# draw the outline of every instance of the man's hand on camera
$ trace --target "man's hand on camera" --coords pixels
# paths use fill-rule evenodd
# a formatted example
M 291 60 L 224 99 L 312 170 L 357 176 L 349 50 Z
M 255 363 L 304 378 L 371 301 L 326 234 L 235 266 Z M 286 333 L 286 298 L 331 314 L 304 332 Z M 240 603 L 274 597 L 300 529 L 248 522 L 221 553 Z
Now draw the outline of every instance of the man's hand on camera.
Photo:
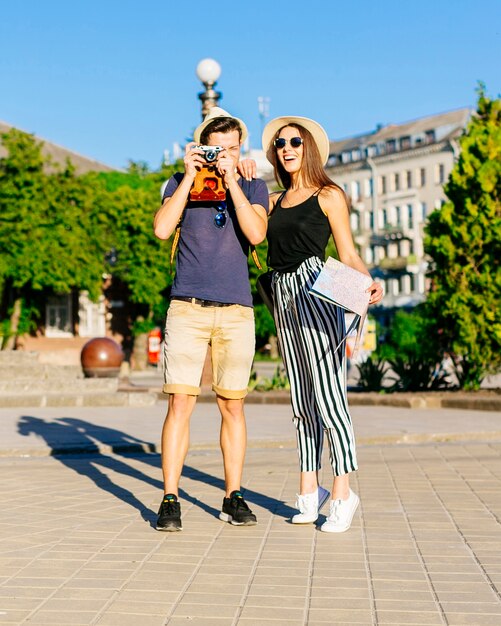
M 217 169 L 222 176 L 224 181 L 225 185 L 228 185 L 230 181 L 236 179 L 236 172 L 234 159 L 230 156 L 226 150 L 223 150 L 220 154 L 217 161 Z
M 195 142 L 191 142 L 186 145 L 185 150 L 184 162 L 185 170 L 185 175 L 194 179 L 198 170 L 206 163 L 205 158 L 201 150 L 194 150 L 193 147 L 197 145 Z

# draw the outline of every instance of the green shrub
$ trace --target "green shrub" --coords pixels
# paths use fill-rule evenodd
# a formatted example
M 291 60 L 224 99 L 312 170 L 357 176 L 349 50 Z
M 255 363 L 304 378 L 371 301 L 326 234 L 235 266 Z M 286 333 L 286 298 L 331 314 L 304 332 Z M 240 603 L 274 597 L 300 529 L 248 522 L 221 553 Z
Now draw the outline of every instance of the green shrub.
M 429 391 L 447 388 L 449 386 L 448 375 L 435 364 L 428 361 L 424 361 L 414 357 L 410 358 L 397 357 L 388 361 L 392 371 L 396 376 L 388 376 L 396 382 L 389 388 L 389 392 L 398 391 Z
M 355 365 L 359 373 L 358 386 L 365 391 L 380 391 L 383 387 L 383 379 L 384 379 L 388 368 L 386 362 L 377 358 L 369 356 L 365 362 Z

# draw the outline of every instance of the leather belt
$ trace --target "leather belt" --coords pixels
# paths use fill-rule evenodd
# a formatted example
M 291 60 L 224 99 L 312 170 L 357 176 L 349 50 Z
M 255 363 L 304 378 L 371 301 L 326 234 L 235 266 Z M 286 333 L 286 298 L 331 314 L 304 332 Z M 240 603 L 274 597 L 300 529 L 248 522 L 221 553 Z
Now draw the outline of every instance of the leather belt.
M 172 296 L 170 300 L 175 300 L 197 304 L 203 307 L 223 307 L 232 306 L 234 303 L 223 303 L 215 301 L 207 300 L 196 298 L 184 296 Z

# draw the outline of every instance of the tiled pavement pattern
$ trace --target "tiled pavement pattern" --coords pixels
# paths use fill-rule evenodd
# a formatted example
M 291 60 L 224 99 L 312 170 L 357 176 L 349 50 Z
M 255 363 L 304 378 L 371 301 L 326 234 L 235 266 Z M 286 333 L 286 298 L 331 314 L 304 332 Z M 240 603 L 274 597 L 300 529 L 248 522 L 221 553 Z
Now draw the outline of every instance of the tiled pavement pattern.
M 34 458 L 0 458 L 0 624 L 160 626 L 165 625 L 229 626 L 412 625 L 501 625 L 501 442 L 436 444 L 360 447 L 360 470 L 352 484 L 362 499 L 351 530 L 341 536 L 318 532 L 314 525 L 294 526 L 289 523 L 297 485 L 296 452 L 289 449 L 249 449 L 245 477 L 246 498 L 258 517 L 259 525 L 239 529 L 216 519 L 222 499 L 221 462 L 218 450 L 192 451 L 182 483 L 183 533 L 158 533 L 152 528 L 161 495 L 158 454 L 130 456 L 101 454 Z M 324 485 L 330 487 L 330 472 L 326 466 Z

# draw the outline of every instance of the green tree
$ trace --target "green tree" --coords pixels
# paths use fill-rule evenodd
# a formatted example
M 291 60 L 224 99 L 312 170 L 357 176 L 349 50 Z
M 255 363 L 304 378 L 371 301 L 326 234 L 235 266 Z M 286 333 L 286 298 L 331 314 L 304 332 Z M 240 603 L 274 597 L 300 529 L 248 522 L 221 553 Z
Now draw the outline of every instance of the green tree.
M 127 172 L 90 173 L 83 177 L 83 182 L 92 201 L 92 227 L 96 237 L 100 238 L 102 247 L 105 251 L 105 271 L 126 286 L 129 300 L 134 306 L 131 311 L 134 334 L 140 334 L 163 323 L 167 306 L 167 289 L 172 284 L 173 272 L 170 262 L 172 239 L 163 242 L 155 237 L 153 231 L 153 217 L 160 203 L 160 187 L 174 172 L 179 171 L 182 162 L 169 166 L 163 166 L 157 171 L 151 172 L 146 164 L 130 162 Z
M 500 268 L 501 242 L 501 100 L 487 98 L 484 86 L 480 84 L 477 110 L 460 140 L 461 153 L 444 189 L 449 199 L 441 209 L 431 213 L 426 230 L 425 250 L 432 259 L 430 273 L 432 285 L 426 304 L 429 317 L 436 320 L 440 333 L 442 347 L 460 360 L 462 373 L 460 380 L 464 388 L 477 389 L 486 375 L 498 372 L 501 366 L 501 272 Z
M 32 135 L 13 129 L 1 137 L 3 145 L 7 150 L 7 156 L 0 160 L 0 300 L 10 316 L 9 322 L 4 329 L 11 338 L 3 347 L 13 348 L 13 337 L 26 329 L 19 326 L 19 321 L 27 319 L 23 308 L 32 308 L 32 314 L 36 313 L 33 304 L 44 289 L 63 295 L 76 288 L 88 290 L 95 298 L 100 290 L 102 270 L 102 256 L 98 240 L 93 235 L 89 219 L 89 200 L 84 191 L 70 164 L 61 169 L 42 155 L 42 143 L 36 141 Z

